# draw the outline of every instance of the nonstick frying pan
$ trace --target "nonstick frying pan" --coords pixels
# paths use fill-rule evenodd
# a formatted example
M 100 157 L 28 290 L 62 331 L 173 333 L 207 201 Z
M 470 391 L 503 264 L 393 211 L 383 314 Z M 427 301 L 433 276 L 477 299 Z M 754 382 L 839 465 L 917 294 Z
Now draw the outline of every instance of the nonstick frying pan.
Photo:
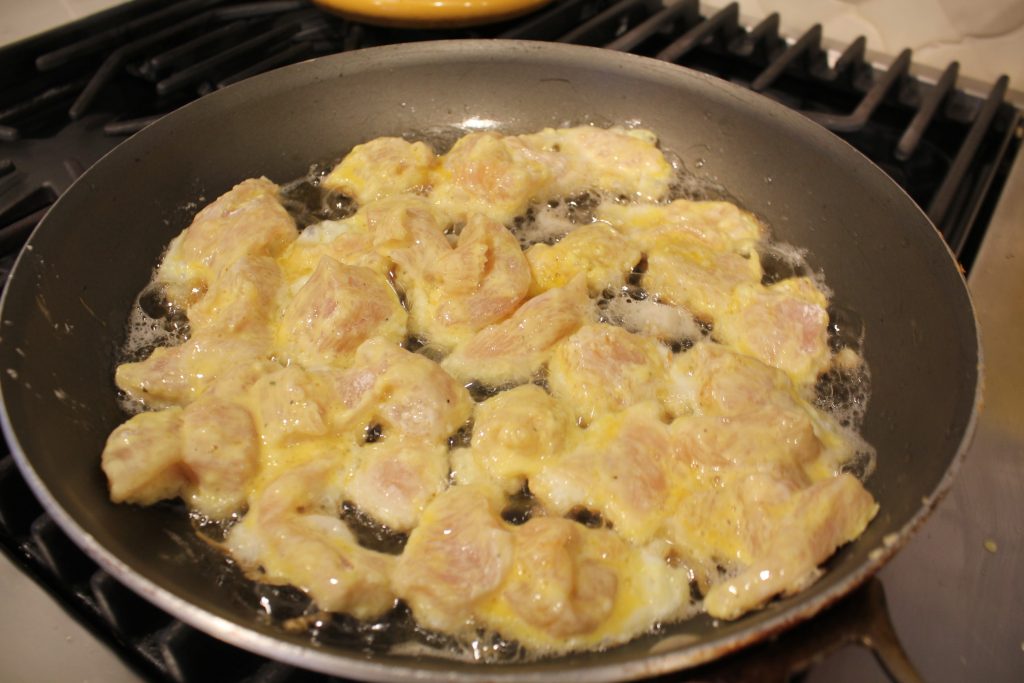
M 814 614 L 875 573 L 922 521 L 945 491 L 971 434 L 979 400 L 979 346 L 974 316 L 962 275 L 948 249 L 926 217 L 885 174 L 832 134 L 776 103 L 714 78 L 654 60 L 592 48 L 527 42 L 455 41 L 381 47 L 296 64 L 218 91 L 164 118 L 125 142 L 83 175 L 53 207 L 25 246 L 3 296 L 0 354 L 3 425 L 13 453 L 35 493 L 65 531 L 115 577 L 173 615 L 213 635 L 271 658 L 348 677 L 381 680 L 436 678 L 461 679 L 604 680 L 642 677 L 694 665 L 767 637 Z M 250 589 L 198 540 L 181 511 L 173 506 L 140 507 L 110 504 L 98 460 L 106 435 L 123 420 L 112 377 L 128 311 L 168 241 L 187 225 L 196 209 L 247 177 L 265 175 L 280 183 L 302 176 L 313 162 L 338 158 L 354 145 L 376 136 L 488 128 L 520 133 L 563 124 L 635 122 L 653 130 L 690 170 L 769 222 L 778 239 L 806 248 L 812 268 L 824 271 L 837 305 L 862 317 L 873 390 L 862 433 L 878 449 L 878 467 L 866 484 L 882 508 L 864 535 L 831 558 L 824 576 L 806 591 L 736 621 L 716 624 L 703 616 L 609 650 L 525 663 L 489 665 L 377 653 L 287 632 L 261 614 Z

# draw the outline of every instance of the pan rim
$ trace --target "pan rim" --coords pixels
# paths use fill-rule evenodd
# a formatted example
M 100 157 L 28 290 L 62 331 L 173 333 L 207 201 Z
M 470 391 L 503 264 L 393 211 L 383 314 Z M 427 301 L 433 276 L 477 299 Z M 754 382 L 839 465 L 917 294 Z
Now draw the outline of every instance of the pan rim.
M 21 444 L 7 410 L 7 394 L 0 383 L 0 422 L 14 458 L 30 487 L 57 523 L 91 558 L 129 588 L 191 626 L 257 654 L 326 673 L 354 676 L 372 680 L 435 680 L 470 681 L 503 679 L 558 681 L 577 680 L 583 674 L 596 681 L 640 678 L 692 667 L 717 658 L 809 618 L 857 587 L 882 567 L 924 521 L 952 485 L 976 427 L 983 386 L 981 333 L 962 272 L 960 276 L 974 325 L 978 363 L 971 412 L 955 454 L 938 485 L 912 517 L 899 529 L 896 541 L 882 546 L 865 562 L 832 587 L 768 618 L 752 631 L 741 631 L 724 639 L 712 639 L 627 662 L 596 663 L 585 667 L 555 670 L 561 658 L 542 659 L 535 663 L 545 668 L 530 671 L 514 664 L 482 667 L 474 664 L 446 671 L 368 660 L 354 652 L 352 656 L 335 651 L 321 651 L 260 633 L 203 609 L 134 571 L 81 526 L 54 497 L 35 470 Z M 671 78 L 696 78 L 743 101 L 770 108 L 779 117 L 801 117 L 797 113 L 767 99 L 707 75 L 653 59 L 596 48 L 529 41 L 455 40 L 368 48 L 287 66 L 221 90 L 225 98 L 279 79 L 284 84 L 292 81 L 291 75 L 305 73 L 302 82 L 317 80 L 316 68 L 303 72 L 312 61 L 328 64 L 386 61 L 393 53 L 407 60 L 428 51 L 435 58 L 474 54 L 484 59 L 494 54 L 506 59 L 513 55 L 535 54 L 544 56 L 575 55 L 593 65 L 599 61 L 611 68 L 639 68 Z M 110 152 L 97 165 L 132 144 L 161 134 L 163 118 Z M 195 111 L 201 115 L 206 97 L 173 112 Z M 845 142 L 821 129 L 828 138 L 875 166 Z M 21 252 L 10 275 L 13 282 L 27 250 Z M 6 309 L 9 285 L 0 299 L 0 319 Z M 29 238 L 27 246 L 46 223 L 49 212 Z M 956 268 L 955 258 L 943 240 L 952 267 Z M 890 180 L 911 205 L 910 197 Z M 88 179 L 89 170 L 74 184 Z

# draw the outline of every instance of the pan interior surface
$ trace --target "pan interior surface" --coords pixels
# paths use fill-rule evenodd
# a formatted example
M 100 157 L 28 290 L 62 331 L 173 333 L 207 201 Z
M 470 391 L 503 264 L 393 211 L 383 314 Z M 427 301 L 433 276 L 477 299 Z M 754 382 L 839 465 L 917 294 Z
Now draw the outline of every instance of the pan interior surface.
M 816 613 L 874 573 L 934 505 L 965 445 L 976 413 L 979 362 L 976 325 L 963 279 L 937 232 L 906 195 L 877 168 L 831 134 L 781 106 L 713 78 L 648 59 L 588 48 L 507 41 L 456 41 L 375 48 L 286 67 L 210 95 L 150 126 L 93 166 L 55 205 L 23 251 L 3 297 L 1 353 L 5 432 L 25 476 L 57 522 L 101 564 L 137 592 L 194 626 L 263 655 L 338 675 L 379 680 L 437 677 L 489 680 L 505 676 L 548 680 L 636 678 L 688 666 L 720 656 Z M 110 503 L 98 460 L 107 434 L 123 420 L 113 379 L 116 351 L 123 341 L 128 311 L 170 239 L 187 226 L 195 210 L 247 177 L 266 176 L 280 184 L 304 175 L 312 163 L 336 160 L 354 145 L 378 136 L 492 129 L 516 133 L 578 123 L 640 125 L 651 130 L 701 179 L 723 186 L 739 205 L 766 219 L 777 239 L 808 249 L 811 267 L 823 271 L 836 303 L 859 314 L 866 330 L 864 352 L 872 374 L 872 396 L 862 433 L 878 450 L 878 467 L 866 484 L 882 509 L 865 534 L 830 560 L 826 574 L 808 590 L 734 622 L 715 624 L 703 616 L 606 651 L 491 667 L 436 658 L 389 655 L 329 643 L 315 644 L 260 617 L 251 589 L 198 540 L 178 506 L 137 507 Z

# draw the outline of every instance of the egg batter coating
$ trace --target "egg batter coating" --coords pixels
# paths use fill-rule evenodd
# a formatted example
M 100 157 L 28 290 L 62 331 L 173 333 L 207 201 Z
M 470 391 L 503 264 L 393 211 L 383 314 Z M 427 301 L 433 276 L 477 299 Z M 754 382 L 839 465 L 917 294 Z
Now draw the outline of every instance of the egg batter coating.
M 354 215 L 298 230 L 267 179 L 246 180 L 207 206 L 170 246 L 154 277 L 175 315 L 188 316 L 188 332 L 139 361 L 120 364 L 114 379 L 140 412 L 112 431 L 100 459 L 114 502 L 145 505 L 177 497 L 203 518 L 228 523 L 222 547 L 255 582 L 295 586 L 311 598 L 316 609 L 371 620 L 404 603 L 421 628 L 468 642 L 496 635 L 538 656 L 609 647 L 700 611 L 729 620 L 814 582 L 822 562 L 865 529 L 878 507 L 860 481 L 842 470 L 856 456 L 869 457 L 870 447 L 815 404 L 815 384 L 825 370 L 861 367 L 856 350 L 829 348 L 827 291 L 821 281 L 799 276 L 762 284 L 766 229 L 755 216 L 730 203 L 673 198 L 676 171 L 648 130 L 581 126 L 520 135 L 472 132 L 439 157 L 426 143 L 386 137 L 357 146 L 322 180 L 321 189 L 347 194 L 357 205 Z
M 537 385 L 525 384 L 500 393 L 477 405 L 474 414 L 471 448 L 466 453 L 477 467 L 482 468 L 490 481 L 496 482 L 504 492 L 512 494 L 522 489 L 525 482 L 542 470 L 550 460 L 563 452 L 569 442 L 577 436 L 575 418 L 562 401 L 557 400 Z M 460 481 L 464 475 L 458 474 Z
M 534 244 L 525 252 L 533 278 L 531 296 L 555 287 L 565 286 L 580 272 L 586 273 L 589 292 L 596 294 L 608 289 L 612 290 L 620 288 L 625 282 L 632 269 L 642 259 L 642 253 L 637 245 L 607 225 L 596 223 L 577 228 L 554 245 Z
M 609 223 L 647 251 L 670 241 L 689 241 L 715 252 L 751 253 L 765 235 L 764 227 L 753 215 L 728 202 L 677 199 L 667 204 L 636 204 L 602 203 L 595 210 L 595 219 Z
M 422 187 L 428 182 L 430 171 L 436 160 L 433 150 L 423 142 L 411 142 L 395 137 L 383 137 L 358 145 L 323 179 L 322 184 L 325 188 L 342 192 L 350 196 L 360 204 L 364 204 Z
M 580 126 L 566 129 L 547 129 L 535 134 L 519 136 L 523 144 L 536 153 L 545 154 L 545 159 L 554 169 L 550 196 L 567 196 L 586 190 L 596 190 L 615 197 L 620 196 L 635 200 L 656 201 L 666 196 L 675 177 L 672 166 L 658 148 L 656 136 L 648 130 L 617 127 L 605 129 L 592 126 Z

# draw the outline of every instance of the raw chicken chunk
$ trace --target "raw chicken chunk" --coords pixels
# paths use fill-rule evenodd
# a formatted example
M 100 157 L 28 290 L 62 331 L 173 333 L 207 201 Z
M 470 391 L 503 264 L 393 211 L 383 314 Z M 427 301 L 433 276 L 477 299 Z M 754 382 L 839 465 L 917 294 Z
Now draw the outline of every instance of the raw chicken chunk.
M 371 337 L 382 336 L 397 343 L 405 338 L 407 316 L 391 286 L 375 272 L 358 266 L 346 266 L 329 257 L 324 257 L 308 281 L 298 292 L 284 311 L 278 331 L 278 344 L 287 356 L 309 367 L 324 365 L 346 366 L 350 364 L 359 345 Z
M 108 438 L 101 459 L 103 471 L 107 477 L 112 501 L 149 505 L 162 500 L 177 497 L 189 482 L 188 473 L 182 466 L 181 430 L 182 412 L 180 408 L 169 408 L 163 411 L 140 413 L 115 429 Z
M 568 520 L 556 518 L 535 518 L 514 530 L 515 550 L 513 569 L 503 591 L 508 603 L 519 617 L 532 626 L 559 638 L 590 632 L 609 617 L 616 602 L 619 579 L 613 565 L 602 558 L 602 543 L 587 542 L 595 534 L 605 535 Z
M 676 172 L 656 145 L 658 138 L 651 132 L 643 129 L 601 128 L 594 126 L 579 126 L 565 129 L 546 129 L 536 134 L 524 135 L 518 138 L 526 147 L 543 156 L 548 165 L 554 169 L 549 196 L 567 196 L 590 190 L 642 201 L 656 201 L 667 195 Z
M 120 364 L 115 371 L 115 384 L 131 398 L 153 409 L 186 405 L 204 392 L 214 381 L 237 365 L 246 365 L 266 360 L 271 354 L 271 346 L 266 330 L 252 335 L 196 334 L 178 346 L 157 348 L 144 361 Z
M 548 186 L 551 180 L 551 169 L 517 138 L 507 137 L 491 132 L 483 132 L 464 135 L 441 159 L 441 163 L 431 175 L 432 190 L 429 198 L 440 208 L 457 221 L 465 221 L 472 213 L 480 213 L 502 224 L 509 224 L 514 217 L 525 212 L 531 202 L 545 199 L 549 194 Z
M 392 257 L 398 266 L 398 281 L 404 285 L 409 311 L 409 328 L 411 333 L 440 348 L 449 349 L 469 338 L 473 333 L 492 323 L 500 322 L 516 310 L 526 297 L 530 284 L 530 269 L 516 238 L 500 224 L 480 214 L 472 214 L 459 236 L 455 249 L 444 243 L 434 248 L 422 242 L 392 251 Z
M 181 431 L 182 437 L 182 461 L 196 482 L 189 487 L 187 499 L 190 507 L 212 518 L 225 518 L 244 506 L 249 492 L 249 486 L 256 473 L 258 464 L 259 441 L 250 413 L 243 407 L 232 402 L 204 395 L 184 409 Z
M 460 486 L 450 488 L 434 499 L 424 512 L 419 525 L 413 530 L 403 553 L 398 561 L 394 577 L 394 587 L 397 594 L 410 605 L 416 618 L 427 627 L 451 633 L 466 633 L 473 625 L 474 610 L 478 603 L 500 587 L 512 566 L 514 555 L 513 537 L 498 514 L 498 503 L 487 489 L 474 486 Z
M 474 417 L 470 454 L 474 462 L 507 493 L 519 491 L 527 480 L 537 473 L 575 437 L 576 428 L 572 412 L 537 385 L 526 384 L 498 394 L 477 405 Z
M 325 380 L 294 365 L 266 373 L 255 382 L 252 389 L 262 440 L 267 446 L 286 446 L 304 439 L 319 437 L 327 434 L 326 405 L 330 399 Z
M 763 239 L 766 230 L 753 215 L 728 202 L 718 201 L 697 201 L 678 199 L 668 204 L 624 204 L 605 202 L 600 204 L 595 211 L 595 217 L 612 225 L 645 250 L 654 250 L 665 243 L 682 240 L 691 241 L 715 252 L 751 253 L 757 243 Z
M 115 380 L 120 389 L 150 408 L 158 408 L 170 405 L 184 405 L 195 399 L 211 383 L 234 366 L 268 358 L 272 353 L 272 335 L 270 324 L 276 313 L 281 280 L 279 268 L 273 260 L 264 256 L 244 256 L 237 261 L 225 267 L 203 298 L 188 309 L 191 331 L 190 338 L 177 346 L 156 348 L 144 361 L 122 364 L 117 368 Z
M 396 558 L 361 547 L 339 516 L 342 468 L 336 460 L 325 457 L 293 469 L 276 478 L 250 499 L 250 508 L 243 520 L 232 528 L 225 545 L 252 578 L 266 583 L 295 585 L 308 593 L 322 609 L 349 613 L 358 618 L 377 617 L 394 605 L 394 595 L 389 585 Z
M 810 278 L 801 277 L 788 279 L 767 287 L 757 285 L 738 288 L 733 304 L 726 315 L 721 316 L 716 322 L 716 336 L 737 350 L 787 373 L 798 386 L 812 386 L 818 375 L 828 367 L 831 355 L 828 347 L 826 298 Z
M 701 319 L 718 324 L 718 316 L 729 310 L 737 289 L 744 285 L 760 285 L 762 271 L 756 253 L 744 256 L 731 252 L 712 251 L 701 246 L 683 241 L 674 241 L 651 250 L 647 254 L 647 269 L 642 278 L 642 286 L 658 300 L 684 307 Z
M 374 338 L 361 345 L 356 353 L 352 369 L 336 377 L 334 387 L 336 399 L 332 407 L 330 422 L 343 432 L 362 434 L 366 427 L 376 425 L 385 439 L 396 438 L 427 444 L 447 444 L 448 438 L 464 424 L 471 415 L 473 403 L 466 389 L 434 363 L 423 356 L 409 352 L 381 338 Z
M 746 612 L 760 606 L 777 594 L 791 594 L 803 589 L 820 575 L 818 568 L 836 549 L 859 536 L 876 513 L 878 506 L 859 481 L 850 474 L 842 474 L 835 478 L 826 480 L 796 494 L 783 506 L 776 526 L 763 532 L 759 557 L 743 572 L 712 587 L 705 598 L 704 605 L 710 615 L 717 618 L 734 619 Z
M 529 483 L 531 491 L 551 510 L 564 515 L 578 507 L 597 512 L 623 537 L 636 545 L 650 541 L 660 527 L 664 511 L 673 502 L 670 455 L 672 446 L 667 427 L 659 418 L 659 408 L 648 402 L 601 418 L 588 427 L 577 446 L 533 477 Z
M 558 341 L 571 334 L 592 317 L 593 306 L 587 294 L 585 278 L 581 274 L 565 287 L 553 289 L 529 300 L 503 322 L 485 327 L 454 350 L 442 363 L 442 367 L 454 377 L 462 381 L 477 381 L 494 386 L 523 383 L 531 379 L 548 359 L 552 348 Z
M 265 178 L 244 181 L 201 210 L 188 228 L 172 241 L 156 275 L 156 282 L 164 284 L 169 301 L 179 306 L 185 306 L 199 299 L 222 270 L 245 256 L 278 256 L 297 235 L 295 223 L 278 200 L 279 187 Z
M 445 445 L 429 445 L 414 441 L 410 442 L 394 438 L 388 438 L 380 442 L 367 444 L 353 451 L 354 465 L 344 487 L 348 497 L 359 509 L 390 529 L 403 532 L 413 529 L 419 522 L 424 509 L 433 498 L 447 487 L 449 471 L 448 453 Z

